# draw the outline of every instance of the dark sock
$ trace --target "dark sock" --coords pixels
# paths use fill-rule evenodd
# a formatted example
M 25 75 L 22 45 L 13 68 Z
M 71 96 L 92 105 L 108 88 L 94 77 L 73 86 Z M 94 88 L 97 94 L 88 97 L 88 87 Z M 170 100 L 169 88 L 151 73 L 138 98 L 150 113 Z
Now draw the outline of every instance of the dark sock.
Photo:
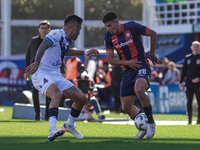
M 148 119 L 148 123 L 154 123 L 153 114 L 152 113 L 152 109 L 151 105 L 147 107 L 143 107 L 145 113 Z
M 54 116 L 56 116 L 56 120 L 58 116 L 58 108 L 52 108 L 50 109 L 49 110 L 49 117 Z
M 75 110 L 72 106 L 71 111 L 71 113 L 70 113 L 72 117 L 78 117 L 80 115 L 81 111 L 79 111 Z

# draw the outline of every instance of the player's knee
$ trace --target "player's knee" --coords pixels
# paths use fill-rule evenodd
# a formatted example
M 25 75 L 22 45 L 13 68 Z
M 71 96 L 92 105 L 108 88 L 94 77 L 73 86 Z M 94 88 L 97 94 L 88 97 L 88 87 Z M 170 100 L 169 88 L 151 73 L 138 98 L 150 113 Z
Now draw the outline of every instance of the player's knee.
M 134 91 L 138 97 L 139 96 L 142 95 L 144 92 L 145 91 L 141 88 L 135 88 Z
M 60 91 L 58 91 L 54 93 L 53 98 L 54 99 L 55 99 L 60 102 L 61 98 L 62 100 L 62 95 Z
M 79 99 L 79 103 L 82 105 L 85 105 L 87 101 L 87 99 L 85 95 L 83 95 L 85 94 L 81 95 Z

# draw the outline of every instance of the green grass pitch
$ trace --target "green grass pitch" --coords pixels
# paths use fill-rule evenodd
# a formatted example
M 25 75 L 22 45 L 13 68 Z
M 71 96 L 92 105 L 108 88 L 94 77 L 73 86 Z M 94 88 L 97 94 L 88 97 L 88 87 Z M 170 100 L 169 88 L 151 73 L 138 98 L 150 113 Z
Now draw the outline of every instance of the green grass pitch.
M 183 150 L 195 150 L 200 149 L 200 125 L 156 125 L 156 131 L 155 136 L 150 140 L 145 137 L 141 140 L 134 140 L 133 138 L 138 132 L 134 125 L 121 125 L 113 124 L 94 123 L 76 122 L 76 127 L 77 125 L 79 131 L 84 135 L 84 139 L 82 140 L 75 139 L 71 134 L 65 133 L 63 137 L 58 138 L 53 142 L 48 142 L 47 139 L 48 134 L 49 126 L 48 122 L 44 121 L 35 122 L 34 120 L 12 119 L 12 107 L 6 107 L 0 106 L 0 108 L 4 108 L 5 112 L 0 112 L 0 150 L 59 150 L 57 149 L 64 150 L 132 150 Z M 155 120 L 187 120 L 186 115 L 154 115 Z M 105 116 L 111 118 L 113 117 L 118 118 L 126 118 L 125 114 L 122 115 L 111 113 Z M 57 128 L 61 128 L 63 121 L 58 121 Z

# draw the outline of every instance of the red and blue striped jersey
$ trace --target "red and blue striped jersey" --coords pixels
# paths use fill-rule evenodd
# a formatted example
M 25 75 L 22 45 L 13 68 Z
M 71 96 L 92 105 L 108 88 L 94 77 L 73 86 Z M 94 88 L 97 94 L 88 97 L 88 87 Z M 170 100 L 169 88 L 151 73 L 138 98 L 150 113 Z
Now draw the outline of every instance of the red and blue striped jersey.
M 112 34 L 107 31 L 105 34 L 105 38 L 104 38 L 106 46 L 106 51 L 112 51 L 115 49 L 116 49 L 119 56 L 120 60 L 129 60 L 134 59 L 140 61 L 142 61 L 142 65 L 145 66 L 145 64 L 147 68 L 149 68 L 149 64 L 146 56 L 142 42 L 141 35 L 146 35 L 147 29 L 147 27 L 139 24 L 133 21 L 123 24 L 121 24 L 122 26 L 122 30 L 116 34 Z M 124 66 L 124 70 L 126 70 L 130 68 L 128 66 Z

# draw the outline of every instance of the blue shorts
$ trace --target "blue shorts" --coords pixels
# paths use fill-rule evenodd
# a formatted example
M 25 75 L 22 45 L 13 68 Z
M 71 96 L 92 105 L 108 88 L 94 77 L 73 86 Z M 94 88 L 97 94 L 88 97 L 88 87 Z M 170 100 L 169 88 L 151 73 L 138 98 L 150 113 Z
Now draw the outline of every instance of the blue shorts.
M 147 81 L 149 85 L 151 73 L 151 70 L 146 68 L 141 68 L 137 70 L 131 69 L 125 70 L 123 71 L 123 75 L 121 84 L 120 93 L 120 97 L 131 96 L 136 95 L 134 91 L 134 87 L 135 83 L 138 78 L 145 78 Z M 149 88 L 148 86 L 147 90 Z

